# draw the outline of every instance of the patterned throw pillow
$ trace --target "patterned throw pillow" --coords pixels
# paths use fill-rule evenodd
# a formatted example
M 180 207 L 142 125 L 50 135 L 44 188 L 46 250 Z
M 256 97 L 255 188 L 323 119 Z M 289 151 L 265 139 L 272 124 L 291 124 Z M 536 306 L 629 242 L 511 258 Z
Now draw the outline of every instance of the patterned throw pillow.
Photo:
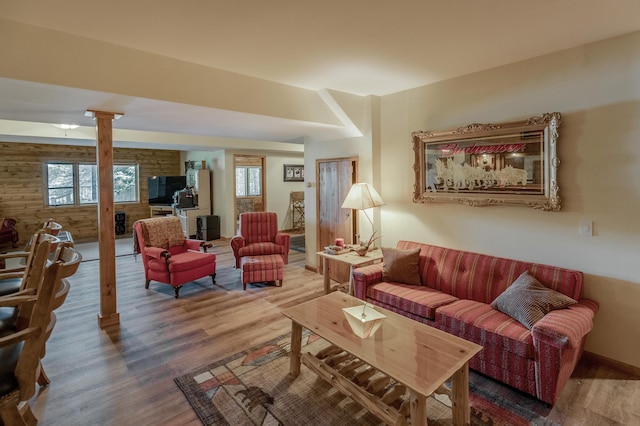
M 168 249 L 171 247 L 180 246 L 184 245 L 185 238 L 179 218 L 174 216 L 168 216 L 149 219 L 145 219 L 143 233 L 145 237 L 146 246 L 156 247 L 164 249 Z
M 393 248 L 386 248 L 382 247 L 383 259 L 383 280 L 389 282 L 393 282 L 417 285 L 421 285 L 419 270 L 419 258 L 420 248 L 409 250 L 401 250 Z
M 530 275 L 528 271 L 525 271 L 500 295 L 491 303 L 492 307 L 508 315 L 521 323 L 529 329 L 549 312 L 553 310 L 565 308 L 577 302 L 573 299 L 561 293 L 548 288 L 543 285 L 534 277 Z

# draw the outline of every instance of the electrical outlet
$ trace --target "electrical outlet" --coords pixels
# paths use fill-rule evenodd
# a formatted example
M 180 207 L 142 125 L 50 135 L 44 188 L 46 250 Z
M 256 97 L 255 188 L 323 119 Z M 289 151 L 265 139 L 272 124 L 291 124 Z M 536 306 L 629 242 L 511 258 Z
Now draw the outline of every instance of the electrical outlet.
M 583 236 L 593 236 L 593 222 L 588 220 L 583 220 L 581 221 L 580 222 L 580 235 Z

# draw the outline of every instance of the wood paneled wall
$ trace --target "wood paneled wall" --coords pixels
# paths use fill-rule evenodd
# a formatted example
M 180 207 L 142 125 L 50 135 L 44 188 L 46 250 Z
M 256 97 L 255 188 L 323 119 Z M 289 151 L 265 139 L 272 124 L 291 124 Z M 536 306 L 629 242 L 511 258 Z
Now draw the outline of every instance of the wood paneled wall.
M 75 241 L 98 240 L 97 205 L 85 206 L 47 207 L 45 201 L 46 192 L 45 165 L 47 161 L 89 162 L 96 163 L 96 147 L 0 142 L 0 217 L 13 217 L 17 219 L 17 229 L 20 235 L 19 245 L 23 245 L 32 233 L 39 229 L 47 219 L 51 218 L 63 225 L 63 229 L 71 232 Z M 115 211 L 122 211 L 126 213 L 126 235 L 131 235 L 133 221 L 149 216 L 147 176 L 156 175 L 181 175 L 180 151 L 170 150 L 154 150 L 119 148 L 114 148 L 114 163 L 125 164 L 139 164 L 139 183 L 140 203 L 115 204 Z

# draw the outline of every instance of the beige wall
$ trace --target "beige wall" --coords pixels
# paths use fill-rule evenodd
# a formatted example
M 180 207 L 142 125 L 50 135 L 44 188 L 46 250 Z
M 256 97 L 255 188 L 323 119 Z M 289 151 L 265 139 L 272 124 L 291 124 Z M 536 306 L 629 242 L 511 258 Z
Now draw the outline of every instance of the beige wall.
M 629 35 L 383 97 L 381 104 L 381 194 L 388 204 L 381 209 L 383 244 L 391 247 L 400 239 L 409 239 L 500 256 L 555 265 L 584 271 L 585 277 L 585 296 L 601 303 L 593 331 L 589 336 L 586 349 L 597 354 L 640 367 L 640 277 L 635 268 L 640 258 L 640 223 L 637 219 L 640 208 L 640 41 L 640 33 Z M 416 130 L 446 130 L 469 124 L 508 121 L 554 111 L 562 113 L 558 151 L 561 162 L 558 173 L 562 210 L 556 213 L 538 211 L 524 207 L 491 207 L 477 208 L 447 203 L 421 205 L 412 203 L 414 155 L 410 135 Z M 593 220 L 594 237 L 584 237 L 579 235 L 580 220 Z
M 371 117 L 376 115 L 379 105 L 379 97 L 362 97 L 340 93 L 333 93 L 334 98 L 344 112 L 363 134 L 364 136 L 319 143 L 305 142 L 305 216 L 306 225 L 305 229 L 306 263 L 309 268 L 317 268 L 317 257 L 314 252 L 318 251 L 316 230 L 317 224 L 317 195 L 316 160 L 325 159 L 358 157 L 358 177 L 360 182 L 372 183 L 379 190 L 379 185 L 375 178 L 373 164 L 378 159 L 373 157 L 378 138 L 376 127 L 372 123 Z M 363 235 L 370 235 L 370 224 L 361 212 L 359 222 L 361 226 L 360 230 Z M 375 225 L 379 230 L 379 209 L 373 209 L 371 216 Z

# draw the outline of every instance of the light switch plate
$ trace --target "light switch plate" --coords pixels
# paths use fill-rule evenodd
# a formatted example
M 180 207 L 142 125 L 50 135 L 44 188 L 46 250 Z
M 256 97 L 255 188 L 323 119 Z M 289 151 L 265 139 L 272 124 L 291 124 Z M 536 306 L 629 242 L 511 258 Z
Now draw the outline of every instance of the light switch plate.
M 583 220 L 581 221 L 580 222 L 580 235 L 583 236 L 593 236 L 593 222 L 589 220 Z

